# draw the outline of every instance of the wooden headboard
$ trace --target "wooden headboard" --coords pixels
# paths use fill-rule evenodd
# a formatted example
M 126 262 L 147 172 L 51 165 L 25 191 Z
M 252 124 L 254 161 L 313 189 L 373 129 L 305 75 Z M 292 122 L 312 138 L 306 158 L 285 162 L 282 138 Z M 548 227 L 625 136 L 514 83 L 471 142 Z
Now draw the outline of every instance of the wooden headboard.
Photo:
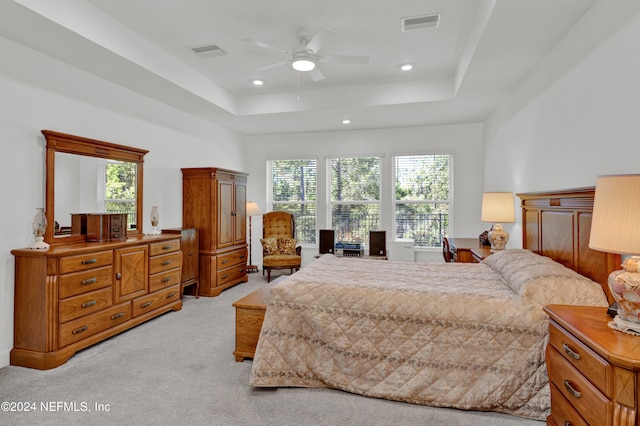
M 607 280 L 609 273 L 620 268 L 621 256 L 592 250 L 588 247 L 592 217 L 595 187 L 588 187 L 556 191 L 524 193 L 516 194 L 521 200 L 523 229 L 523 247 L 532 251 L 550 258 L 601 284 L 610 303 L 614 301 L 608 289 Z

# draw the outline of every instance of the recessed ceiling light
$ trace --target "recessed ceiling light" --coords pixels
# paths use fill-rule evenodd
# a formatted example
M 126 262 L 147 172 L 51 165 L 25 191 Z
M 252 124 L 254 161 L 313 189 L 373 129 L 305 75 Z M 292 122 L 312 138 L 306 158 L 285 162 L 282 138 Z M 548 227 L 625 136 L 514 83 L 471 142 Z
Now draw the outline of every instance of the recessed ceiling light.
M 264 81 L 260 79 L 256 79 L 252 80 L 252 83 L 256 86 L 260 86 L 264 85 Z
M 399 68 L 403 71 L 408 71 L 412 70 L 413 66 L 412 64 L 404 64 Z
M 342 122 L 342 124 L 350 124 L 351 122 L 351 120 L 349 119 L 343 119 Z

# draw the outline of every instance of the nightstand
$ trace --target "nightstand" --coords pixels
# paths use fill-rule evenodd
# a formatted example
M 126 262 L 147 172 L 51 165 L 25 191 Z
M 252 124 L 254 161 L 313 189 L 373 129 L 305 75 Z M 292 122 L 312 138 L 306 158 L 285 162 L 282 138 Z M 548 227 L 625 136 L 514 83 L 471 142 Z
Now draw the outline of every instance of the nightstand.
M 550 316 L 549 331 L 549 343 L 546 349 L 546 358 L 551 394 L 551 414 L 547 419 L 547 425 L 606 425 L 627 426 L 636 425 L 638 421 L 638 396 L 640 376 L 640 336 L 634 336 L 610 329 L 607 324 L 611 319 L 607 314 L 607 308 L 561 305 L 549 305 L 543 309 Z
M 471 251 L 471 258 L 473 263 L 479 263 L 481 262 L 489 256 L 491 255 L 491 249 L 487 247 L 484 247 L 480 248 L 473 248 L 469 251 Z
M 479 239 L 477 238 L 448 238 L 451 253 L 454 262 L 471 263 L 475 263 L 479 260 L 473 258 L 473 250 L 477 251 L 476 255 L 481 260 L 489 255 L 490 253 L 489 247 L 484 247 L 480 246 Z

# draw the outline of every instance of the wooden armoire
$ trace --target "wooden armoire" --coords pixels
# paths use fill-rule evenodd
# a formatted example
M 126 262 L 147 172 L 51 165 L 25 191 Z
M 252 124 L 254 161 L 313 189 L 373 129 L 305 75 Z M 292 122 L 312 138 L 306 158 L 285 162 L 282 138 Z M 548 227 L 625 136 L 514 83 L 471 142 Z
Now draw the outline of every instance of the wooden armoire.
M 225 289 L 239 283 L 248 281 L 247 271 L 246 214 L 246 195 L 247 173 L 211 167 L 204 168 L 183 168 L 183 228 L 197 228 L 199 236 L 200 264 L 200 281 L 199 296 L 216 297 Z

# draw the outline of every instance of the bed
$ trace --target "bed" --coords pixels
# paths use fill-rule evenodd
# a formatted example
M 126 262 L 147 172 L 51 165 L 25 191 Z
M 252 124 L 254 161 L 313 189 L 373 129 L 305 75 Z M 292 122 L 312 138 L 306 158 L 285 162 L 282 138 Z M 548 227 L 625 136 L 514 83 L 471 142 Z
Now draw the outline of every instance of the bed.
M 412 403 L 472 410 L 493 411 L 542 420 L 548 415 L 550 402 L 544 352 L 548 337 L 548 320 L 541 307 L 551 303 L 607 306 L 606 277 L 620 259 L 587 249 L 594 189 L 584 188 L 567 191 L 522 194 L 523 248 L 498 252 L 478 264 L 436 264 L 340 258 L 327 254 L 272 288 L 252 367 L 251 384 L 258 387 L 328 387 L 368 396 Z

